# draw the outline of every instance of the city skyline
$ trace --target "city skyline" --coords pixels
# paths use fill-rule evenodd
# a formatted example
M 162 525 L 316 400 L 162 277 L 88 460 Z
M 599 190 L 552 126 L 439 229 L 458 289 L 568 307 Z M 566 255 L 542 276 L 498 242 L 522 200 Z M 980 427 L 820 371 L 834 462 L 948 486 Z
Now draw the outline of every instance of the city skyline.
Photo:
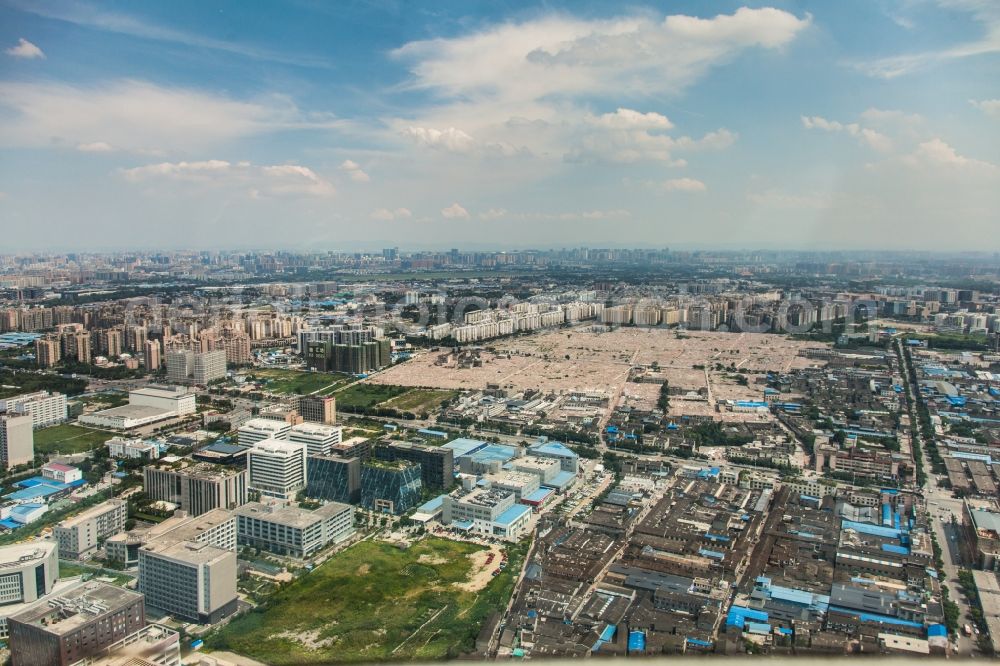
M 0 2 L 0 147 L 0 213 L 8 251 L 267 247 L 289 249 L 608 247 L 962 250 L 996 251 L 995 212 L 1000 202 L 1000 89 L 1000 10 L 994 3 L 969 0 L 887 3 L 647 3 L 622 7 L 601 3 L 489 4 L 437 3 L 430 9 L 388 2 L 329 6 L 299 1 L 252 10 L 238 3 L 146 5 Z

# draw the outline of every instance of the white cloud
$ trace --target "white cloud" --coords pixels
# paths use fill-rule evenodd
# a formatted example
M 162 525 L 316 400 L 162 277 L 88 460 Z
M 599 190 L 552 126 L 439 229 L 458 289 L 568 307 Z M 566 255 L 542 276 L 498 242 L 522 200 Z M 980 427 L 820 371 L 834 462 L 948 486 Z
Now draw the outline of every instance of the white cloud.
M 242 189 L 255 198 L 274 196 L 304 196 L 329 197 L 335 194 L 334 186 L 307 167 L 293 164 L 275 165 L 254 165 L 248 162 L 232 163 L 222 160 L 164 162 L 119 170 L 125 180 L 132 183 L 179 182 L 206 188 Z
M 508 210 L 501 208 L 492 208 L 479 214 L 479 218 L 485 220 L 491 220 L 502 219 L 508 215 Z
M 346 160 L 340 164 L 340 170 L 346 173 L 350 179 L 355 182 L 364 183 L 370 182 L 370 176 L 363 170 L 359 164 L 351 160 Z
M 77 144 L 76 149 L 81 152 L 104 153 L 114 151 L 114 148 L 109 144 L 105 142 L 93 142 L 89 143 L 83 143 Z
M 663 182 L 660 186 L 664 191 L 695 192 L 703 192 L 707 190 L 705 183 L 696 179 L 685 177 L 684 178 L 670 179 Z
M 991 116 L 1000 117 L 1000 99 L 993 99 L 991 100 L 970 100 L 970 102 L 974 107 Z
M 457 203 L 453 203 L 452 205 L 441 210 L 441 214 L 444 218 L 451 219 L 468 219 L 470 216 L 467 210 Z
M 934 138 L 920 144 L 912 153 L 903 156 L 900 160 L 902 164 L 914 168 L 939 168 L 984 174 L 995 174 L 1000 171 L 1000 167 L 992 163 L 963 156 L 957 153 L 955 149 L 940 138 Z
M 892 150 L 892 141 L 888 136 L 870 128 L 863 127 L 857 123 L 843 123 L 818 116 L 801 116 L 801 122 L 806 129 L 818 129 L 830 132 L 843 132 L 862 141 L 874 150 L 885 153 Z
M 413 75 L 409 87 L 433 92 L 435 101 L 405 118 L 389 119 L 388 126 L 419 145 L 470 156 L 531 155 L 551 163 L 561 158 L 567 161 L 609 160 L 619 162 L 653 160 L 682 165 L 671 153 L 675 141 L 661 134 L 673 127 L 669 118 L 653 110 L 638 110 L 622 105 L 613 112 L 595 115 L 589 107 L 600 99 L 630 99 L 677 95 L 710 71 L 753 49 L 781 50 L 811 24 L 811 17 L 800 18 L 782 10 L 741 8 L 733 13 L 704 18 L 641 11 L 606 20 L 585 20 L 562 14 L 490 25 L 478 31 L 454 37 L 411 42 L 394 51 L 393 56 L 406 63 Z M 687 139 L 693 149 L 697 140 Z
M 442 130 L 433 128 L 417 127 L 410 126 L 403 129 L 401 134 L 422 146 L 458 153 L 472 152 L 476 144 L 475 140 L 462 130 L 452 127 Z
M 295 129 L 328 129 L 342 127 L 344 123 L 328 117 L 307 117 L 286 97 L 272 96 L 252 101 L 243 101 L 197 90 L 163 87 L 143 81 L 123 80 L 89 87 L 54 83 L 0 82 L 0 109 L 7 111 L 10 117 L 0 127 L 0 144 L 9 146 L 74 147 L 98 137 L 118 150 L 149 153 L 162 148 L 183 152 L 199 152 L 208 147 L 238 138 Z
M 595 125 L 611 129 L 632 129 L 647 130 L 656 129 L 667 130 L 673 128 L 673 123 L 666 117 L 658 113 L 652 112 L 645 113 L 625 108 L 619 108 L 613 113 L 606 113 L 600 116 L 591 118 L 590 122 Z
M 37 46 L 24 38 L 20 38 L 17 45 L 11 47 L 6 49 L 5 53 L 13 57 L 25 59 L 43 59 L 46 57 L 43 51 Z
M 679 92 L 703 75 L 709 68 L 727 62 L 748 48 L 776 49 L 788 45 L 810 22 L 810 18 L 800 19 L 785 11 L 770 8 L 752 9 L 743 7 L 730 15 L 718 15 L 709 19 L 680 15 L 667 16 L 661 20 L 649 13 L 606 20 L 583 20 L 562 16 L 550 16 L 517 23 L 509 22 L 466 36 L 411 42 L 393 52 L 396 57 L 411 62 L 415 87 L 433 89 L 452 96 L 526 101 L 559 96 L 579 96 L 598 93 L 659 92 Z
M 373 220 L 387 221 L 404 219 L 408 219 L 412 217 L 412 213 L 409 209 L 405 208 L 387 209 L 389 208 L 378 208 L 371 213 L 370 216 Z
M 623 163 L 630 163 L 642 161 L 660 161 L 674 167 L 686 167 L 686 160 L 676 158 L 674 153 L 680 151 L 719 150 L 727 148 L 736 140 L 737 134 L 723 128 L 709 133 L 698 139 L 686 136 L 676 138 L 666 135 L 643 130 L 619 130 L 595 132 L 584 135 L 578 142 L 565 156 L 566 161 L 578 162 L 609 161 Z

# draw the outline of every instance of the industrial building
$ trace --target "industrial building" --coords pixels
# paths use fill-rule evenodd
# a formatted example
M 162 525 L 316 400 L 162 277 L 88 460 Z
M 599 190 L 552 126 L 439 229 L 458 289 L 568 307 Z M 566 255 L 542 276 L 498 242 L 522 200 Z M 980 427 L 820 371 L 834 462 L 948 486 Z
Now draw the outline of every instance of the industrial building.
M 83 424 L 115 430 L 128 430 L 150 424 L 195 413 L 196 409 L 195 393 L 189 389 L 178 386 L 150 385 L 144 388 L 129 391 L 129 404 L 80 416 L 78 421 Z
M 442 509 L 442 522 L 459 530 L 475 532 L 484 536 L 497 537 L 516 542 L 529 526 L 532 511 L 530 507 L 516 503 L 514 493 L 500 488 L 477 488 L 460 497 L 447 496 L 443 498 Z

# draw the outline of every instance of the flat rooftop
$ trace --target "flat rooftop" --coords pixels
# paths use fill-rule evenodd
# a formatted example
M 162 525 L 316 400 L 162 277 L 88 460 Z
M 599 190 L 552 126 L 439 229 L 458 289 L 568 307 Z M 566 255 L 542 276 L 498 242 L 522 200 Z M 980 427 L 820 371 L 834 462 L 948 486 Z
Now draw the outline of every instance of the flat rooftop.
M 168 543 L 158 543 L 147 544 L 142 548 L 147 552 L 192 564 L 210 564 L 223 558 L 231 553 L 235 558 L 235 553 L 210 544 L 196 541 L 175 541 Z
M 129 419 L 134 419 L 149 418 L 157 416 L 164 416 L 175 413 L 173 411 L 152 406 L 128 404 L 95 412 L 92 414 L 98 416 L 104 416 L 119 417 Z
M 235 515 L 250 517 L 299 529 L 304 529 L 318 522 L 325 520 L 346 510 L 352 510 L 351 506 L 339 503 L 332 503 L 326 504 L 313 511 L 290 505 L 270 505 L 257 502 L 251 502 L 241 506 L 234 510 Z
M 17 621 L 40 628 L 51 634 L 64 635 L 70 633 L 104 613 L 117 611 L 143 599 L 141 594 L 115 586 L 94 581 L 80 583 L 56 596 L 51 596 L 45 600 L 39 602 L 14 617 Z
M 0 571 L 5 568 L 22 566 L 27 563 L 47 557 L 58 544 L 54 541 L 36 541 L 36 542 L 21 544 L 16 544 L 0 548 Z

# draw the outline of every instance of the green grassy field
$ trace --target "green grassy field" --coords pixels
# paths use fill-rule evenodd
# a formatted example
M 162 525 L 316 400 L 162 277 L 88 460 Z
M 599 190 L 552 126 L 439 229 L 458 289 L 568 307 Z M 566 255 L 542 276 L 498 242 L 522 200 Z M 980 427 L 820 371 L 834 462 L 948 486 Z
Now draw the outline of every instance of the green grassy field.
M 429 537 L 404 550 L 385 543 L 366 541 L 349 548 L 275 594 L 266 605 L 235 620 L 206 639 L 208 649 L 229 650 L 275 666 L 340 662 L 442 659 L 471 649 L 483 621 L 492 609 L 504 607 L 512 590 L 514 572 L 518 572 L 526 547 L 512 547 L 510 567 L 477 593 L 458 589 L 452 583 L 467 581 L 472 565 L 467 555 L 482 549 L 478 546 Z
M 94 430 L 71 424 L 62 424 L 34 431 L 34 444 L 35 452 L 48 455 L 57 451 L 63 454 L 79 453 L 97 449 L 115 435 L 111 432 Z
M 340 374 L 332 374 L 273 368 L 255 369 L 250 374 L 260 379 L 265 379 L 264 389 L 276 393 L 306 395 L 332 385 L 338 386 L 351 381 L 350 377 Z
M 374 407 L 385 401 L 408 392 L 410 388 L 406 387 L 390 385 L 380 385 L 359 383 L 335 394 L 338 408 L 357 408 L 364 409 Z
M 440 406 L 442 402 L 453 398 L 458 395 L 458 391 L 451 390 L 415 388 L 388 401 L 381 406 L 394 408 L 401 411 L 410 411 L 418 414 L 423 411 L 431 411 Z

